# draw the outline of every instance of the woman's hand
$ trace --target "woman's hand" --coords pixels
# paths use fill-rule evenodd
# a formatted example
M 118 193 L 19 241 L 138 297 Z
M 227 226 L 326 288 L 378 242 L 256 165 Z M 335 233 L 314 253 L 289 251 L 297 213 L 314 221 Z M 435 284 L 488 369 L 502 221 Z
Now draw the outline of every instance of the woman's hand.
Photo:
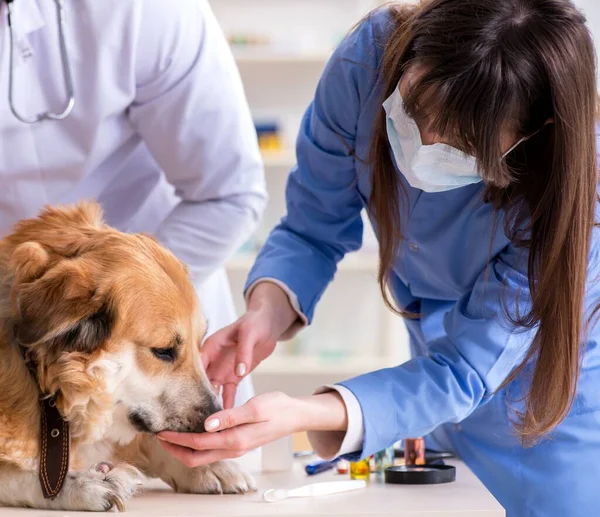
M 254 449 L 288 435 L 302 431 L 336 431 L 345 432 L 348 424 L 345 405 L 340 395 L 336 391 L 300 399 L 289 397 L 281 393 L 271 393 L 255 397 L 241 407 L 222 411 L 211 416 L 205 423 L 206 433 L 199 434 L 164 432 L 158 435 L 161 445 L 170 453 L 188 467 L 194 467 L 241 456 Z
M 272 353 L 279 338 L 294 322 L 298 316 L 290 304 L 286 293 L 275 284 L 264 282 L 255 287 L 248 303 L 248 310 L 239 320 L 208 338 L 202 348 L 202 357 L 208 378 L 215 387 L 223 389 L 223 404 L 226 409 L 232 408 L 238 383 Z

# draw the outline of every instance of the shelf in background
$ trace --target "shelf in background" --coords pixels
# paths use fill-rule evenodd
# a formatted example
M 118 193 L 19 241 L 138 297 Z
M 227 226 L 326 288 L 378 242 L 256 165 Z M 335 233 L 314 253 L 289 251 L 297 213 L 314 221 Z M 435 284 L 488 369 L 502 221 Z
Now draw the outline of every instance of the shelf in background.
M 311 395 L 318 386 L 335 384 L 347 379 L 400 364 L 400 362 L 387 357 L 356 357 L 336 360 L 313 357 L 285 356 L 270 357 L 256 369 L 252 375 L 255 388 L 257 394 L 281 391 L 292 397 L 301 397 Z
M 232 47 L 233 54 L 238 64 L 300 64 L 325 65 L 332 53 L 331 51 L 322 50 L 306 51 L 300 51 L 286 50 L 266 47 L 254 48 L 238 48 Z
M 313 357 L 304 357 L 291 355 L 284 357 L 279 356 L 268 359 L 258 367 L 253 375 L 286 375 L 305 376 L 329 374 L 340 375 L 357 375 L 390 367 L 397 365 L 392 359 L 385 357 L 360 357 L 341 359 L 338 360 Z
M 375 273 L 378 271 L 379 259 L 375 253 L 360 252 L 347 255 L 339 264 L 338 271 L 349 271 L 358 272 L 362 271 Z M 245 253 L 236 255 L 226 263 L 226 269 L 230 271 L 248 271 L 252 266 L 256 259 L 256 255 L 251 253 Z
M 294 149 L 286 149 L 288 150 L 272 151 L 263 151 L 262 154 L 264 164 L 266 168 L 278 168 L 291 169 L 296 163 L 296 157 Z

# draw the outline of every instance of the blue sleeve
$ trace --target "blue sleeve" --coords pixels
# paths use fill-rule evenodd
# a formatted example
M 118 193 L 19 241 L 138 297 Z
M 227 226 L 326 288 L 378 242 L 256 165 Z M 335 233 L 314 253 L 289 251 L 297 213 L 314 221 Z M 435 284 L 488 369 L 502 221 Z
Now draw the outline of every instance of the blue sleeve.
M 341 383 L 355 395 L 361 407 L 364 426 L 363 456 L 370 455 L 402 439 L 427 435 L 442 424 L 461 422 L 498 389 L 513 369 L 524 357 L 536 330 L 515 329 L 506 316 L 505 308 L 514 316 L 517 305 L 520 315 L 531 309 L 527 271 L 527 251 L 509 245 L 481 274 L 471 291 L 465 294 L 444 317 L 444 337 L 428 344 L 429 355 L 413 359 L 401 366 L 372 373 Z
M 271 233 L 249 275 L 246 289 L 262 278 L 273 278 L 283 283 L 297 296 L 302 312 L 310 322 L 317 302 L 336 272 L 336 266 L 346 253 L 361 248 L 363 227 L 361 213 L 363 206 L 358 193 L 354 154 L 357 123 L 361 110 L 361 98 L 372 91 L 376 70 L 374 59 L 371 25 L 365 22 L 340 45 L 327 65 L 318 85 L 314 100 L 304 115 L 297 141 L 297 164 L 290 173 L 286 189 L 287 215 Z

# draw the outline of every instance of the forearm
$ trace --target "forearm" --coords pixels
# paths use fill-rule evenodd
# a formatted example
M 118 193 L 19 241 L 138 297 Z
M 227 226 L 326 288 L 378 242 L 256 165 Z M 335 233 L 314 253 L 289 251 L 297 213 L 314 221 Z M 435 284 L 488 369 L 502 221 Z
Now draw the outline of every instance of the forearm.
M 324 393 L 298 399 L 298 417 L 299 427 L 298 432 L 307 431 L 324 431 L 345 433 L 348 427 L 348 415 L 346 407 L 342 398 L 338 392 L 334 391 Z
M 340 454 L 342 446 L 346 441 L 346 437 L 349 424 L 349 417 L 347 407 L 341 395 L 336 391 L 330 391 L 325 393 L 302 398 L 294 399 L 294 415 L 291 432 L 307 432 L 309 440 L 314 451 L 322 458 L 331 460 Z

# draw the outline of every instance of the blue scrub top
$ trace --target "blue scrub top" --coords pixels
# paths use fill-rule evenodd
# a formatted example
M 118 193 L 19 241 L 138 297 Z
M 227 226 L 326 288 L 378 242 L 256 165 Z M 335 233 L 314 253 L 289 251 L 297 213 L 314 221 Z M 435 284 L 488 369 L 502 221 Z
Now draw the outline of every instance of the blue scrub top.
M 361 456 L 370 455 L 403 438 L 428 435 L 432 445 L 455 451 L 476 473 L 507 510 L 509 517 L 567 517 L 600 515 L 600 354 L 597 348 L 600 326 L 590 328 L 576 402 L 567 419 L 535 447 L 523 448 L 510 423 L 515 411 L 524 409 L 518 397 L 528 389 L 523 374 L 506 389 L 496 391 L 525 353 L 535 331 L 514 330 L 505 317 L 502 300 L 513 310 L 518 299 L 521 311 L 528 308 L 527 250 L 515 248 L 504 233 L 502 212 L 495 226 L 493 207 L 482 202 L 482 183 L 432 195 L 410 187 L 401 173 L 397 174 L 408 194 L 408 205 L 402 215 L 405 238 L 395 262 L 391 287 L 400 307 L 418 309 L 422 319 L 407 322 L 414 358 L 401 366 L 364 375 L 343 383 L 357 398 L 363 411 L 365 435 Z M 316 305 L 336 271 L 336 265 L 345 253 L 360 249 L 363 229 L 360 211 L 367 206 L 372 184 L 367 159 L 375 117 L 381 108 L 382 94 L 379 71 L 385 39 L 393 23 L 388 9 L 373 15 L 343 42 L 326 67 L 315 96 L 304 117 L 297 143 L 297 166 L 292 170 L 287 187 L 287 215 L 271 234 L 248 278 L 248 286 L 266 276 L 283 282 L 296 294 L 301 308 L 310 322 Z M 590 258 L 586 313 L 600 297 L 600 232 L 595 230 Z

